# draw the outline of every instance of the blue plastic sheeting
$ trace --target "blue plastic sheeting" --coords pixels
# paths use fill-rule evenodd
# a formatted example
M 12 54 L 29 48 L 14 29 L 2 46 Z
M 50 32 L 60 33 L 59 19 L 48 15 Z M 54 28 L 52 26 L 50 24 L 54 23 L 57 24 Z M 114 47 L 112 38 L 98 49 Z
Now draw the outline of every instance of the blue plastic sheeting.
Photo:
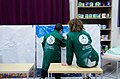
M 47 34 L 53 31 L 55 26 L 56 25 L 38 25 L 34 26 L 36 27 L 36 34 L 38 38 L 39 38 L 46 35 Z M 68 33 L 69 29 L 68 30 L 68 25 L 63 25 L 63 29 L 62 34 L 64 33 Z

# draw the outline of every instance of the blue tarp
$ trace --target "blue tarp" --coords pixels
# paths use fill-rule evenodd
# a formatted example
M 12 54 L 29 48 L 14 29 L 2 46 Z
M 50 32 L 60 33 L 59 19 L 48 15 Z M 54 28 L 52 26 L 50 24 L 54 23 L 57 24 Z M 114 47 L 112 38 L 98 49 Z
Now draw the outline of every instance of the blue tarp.
M 36 27 L 36 34 L 38 38 L 39 38 L 53 31 L 55 26 L 56 25 L 38 25 L 34 26 Z M 68 33 L 69 29 L 68 30 L 68 25 L 63 25 L 63 29 L 62 34 L 64 33 Z

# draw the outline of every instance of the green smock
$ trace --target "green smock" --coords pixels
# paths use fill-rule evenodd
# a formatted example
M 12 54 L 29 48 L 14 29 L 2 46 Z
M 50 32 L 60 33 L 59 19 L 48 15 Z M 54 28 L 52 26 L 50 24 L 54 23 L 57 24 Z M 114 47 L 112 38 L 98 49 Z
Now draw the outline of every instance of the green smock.
M 54 31 L 49 34 L 48 33 L 45 37 L 44 35 L 44 41 L 43 39 L 42 45 L 44 53 L 42 67 L 42 69 L 47 71 L 49 67 L 50 63 L 60 63 L 61 61 L 61 47 L 65 47 L 66 45 L 66 41 L 62 35 L 60 34 L 59 33 L 57 30 L 54 30 Z
M 91 39 L 90 35 L 84 30 L 83 30 L 79 32 L 69 32 L 67 35 L 67 42 L 66 46 L 67 44 L 66 48 L 67 46 L 67 50 L 66 53 L 67 51 L 66 55 L 67 59 L 66 61 L 68 65 L 71 65 L 72 64 L 73 56 L 74 52 L 76 57 L 76 62 L 78 66 L 87 68 L 92 67 L 94 67 L 98 65 L 99 58 L 98 54 L 91 45 L 92 40 Z

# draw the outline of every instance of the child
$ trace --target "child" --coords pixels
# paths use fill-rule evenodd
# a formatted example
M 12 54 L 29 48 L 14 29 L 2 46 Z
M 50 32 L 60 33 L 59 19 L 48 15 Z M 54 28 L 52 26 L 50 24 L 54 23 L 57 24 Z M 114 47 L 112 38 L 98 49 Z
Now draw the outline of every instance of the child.
M 68 65 L 71 65 L 72 64 L 73 56 L 74 52 L 76 57 L 76 62 L 79 67 L 87 68 L 96 67 L 98 64 L 99 58 L 98 54 L 94 49 L 91 44 L 92 40 L 90 36 L 84 29 L 82 21 L 78 19 L 73 19 L 68 22 L 70 28 L 70 32 L 67 34 L 67 42 L 66 46 L 67 44 L 66 48 L 67 46 L 67 51 L 66 55 L 67 59 L 66 61 Z M 86 78 L 82 78 L 85 79 L 89 79 L 88 77 Z
M 61 47 L 65 47 L 66 43 L 65 39 L 64 38 L 61 34 L 61 33 L 63 29 L 63 28 L 62 24 L 58 23 L 55 25 L 54 31 L 49 34 L 48 33 L 45 37 L 44 35 L 44 41 L 43 39 L 42 45 L 44 53 L 42 67 L 41 75 L 41 79 L 45 79 L 45 77 L 47 73 L 50 63 L 61 63 Z M 55 79 L 60 79 L 60 74 L 55 74 Z

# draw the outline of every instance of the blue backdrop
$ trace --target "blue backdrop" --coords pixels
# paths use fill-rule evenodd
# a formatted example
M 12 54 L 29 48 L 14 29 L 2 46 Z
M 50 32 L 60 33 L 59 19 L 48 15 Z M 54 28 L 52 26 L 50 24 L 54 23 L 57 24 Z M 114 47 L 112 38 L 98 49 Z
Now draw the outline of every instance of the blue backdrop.
M 36 34 L 38 38 L 39 38 L 53 31 L 55 26 L 56 25 L 36 25 Z M 69 29 L 68 30 L 68 25 L 63 25 L 63 29 L 62 34 L 64 33 L 68 33 Z

